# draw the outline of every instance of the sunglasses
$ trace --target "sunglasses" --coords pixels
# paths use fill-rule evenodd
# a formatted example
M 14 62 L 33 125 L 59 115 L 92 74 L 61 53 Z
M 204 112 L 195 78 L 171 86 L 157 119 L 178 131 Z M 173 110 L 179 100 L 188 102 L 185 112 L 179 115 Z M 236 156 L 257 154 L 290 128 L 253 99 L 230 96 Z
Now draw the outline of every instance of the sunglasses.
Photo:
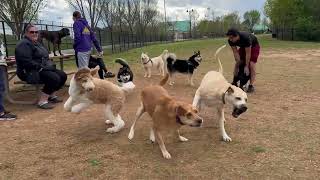
M 38 34 L 38 31 L 29 31 L 30 34 Z

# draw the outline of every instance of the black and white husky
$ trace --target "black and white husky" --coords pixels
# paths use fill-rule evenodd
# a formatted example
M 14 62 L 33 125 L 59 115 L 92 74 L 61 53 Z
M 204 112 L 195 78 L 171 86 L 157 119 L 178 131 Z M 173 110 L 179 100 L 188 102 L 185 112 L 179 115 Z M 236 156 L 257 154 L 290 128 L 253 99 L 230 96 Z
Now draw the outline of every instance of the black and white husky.
M 193 79 L 194 72 L 200 64 L 202 60 L 202 58 L 199 50 L 198 52 L 194 52 L 194 54 L 187 60 L 183 60 L 177 59 L 175 54 L 171 53 L 168 56 L 166 60 L 167 60 L 167 66 L 168 72 L 170 76 L 170 85 L 173 85 L 174 83 L 173 77 L 175 73 L 180 73 L 188 75 L 188 79 L 190 83 L 191 86 L 194 86 Z
M 119 86 L 124 88 L 125 89 L 133 90 L 135 87 L 134 83 L 133 82 L 133 73 L 130 68 L 126 60 L 125 60 L 121 58 L 118 58 L 114 61 L 119 64 L 123 66 L 119 69 L 117 76 L 117 79 Z

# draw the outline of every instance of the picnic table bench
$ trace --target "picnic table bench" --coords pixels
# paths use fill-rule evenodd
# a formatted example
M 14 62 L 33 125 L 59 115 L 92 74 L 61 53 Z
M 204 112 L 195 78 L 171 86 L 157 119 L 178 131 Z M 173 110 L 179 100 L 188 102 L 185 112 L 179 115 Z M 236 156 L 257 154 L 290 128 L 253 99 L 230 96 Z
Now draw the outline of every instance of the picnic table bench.
M 0 67 L 1 73 L 4 73 L 5 97 L 10 103 L 15 104 L 26 104 L 24 105 L 32 104 L 36 104 L 39 98 L 41 92 L 40 89 L 42 85 L 43 84 L 30 84 L 31 86 L 35 86 L 36 88 L 37 96 L 34 100 L 30 101 L 26 101 L 16 100 L 11 96 L 10 91 L 10 87 L 9 82 L 16 77 L 16 61 L 14 56 L 10 56 L 4 59 L 6 60 L 2 62 L 0 62 Z M 60 70 L 64 71 L 64 61 L 70 59 L 75 56 L 73 55 L 75 54 L 65 54 L 61 56 L 51 56 L 50 54 L 49 59 L 50 59 L 55 62 L 59 62 L 60 66 Z M 26 82 L 22 81 L 17 81 L 13 83 L 16 84 L 27 84 Z M 75 72 L 69 72 L 71 73 L 67 73 L 67 75 L 73 74 Z

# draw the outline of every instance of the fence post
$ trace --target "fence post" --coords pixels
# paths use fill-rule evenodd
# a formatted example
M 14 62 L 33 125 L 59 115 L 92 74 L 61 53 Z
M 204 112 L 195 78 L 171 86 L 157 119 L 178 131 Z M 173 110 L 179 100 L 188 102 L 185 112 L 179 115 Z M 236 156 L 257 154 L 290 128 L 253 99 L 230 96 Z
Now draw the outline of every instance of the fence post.
M 4 44 L 6 52 L 6 57 L 8 57 L 8 53 L 7 42 L 6 36 L 5 27 L 4 21 L 0 22 L 2 23 L 3 33 L 4 39 L 3 37 L 4 43 Z
M 122 35 L 118 34 L 118 40 L 120 49 L 120 53 L 122 51 L 121 42 L 121 36 Z
M 294 38 L 294 29 L 292 27 L 291 32 L 291 39 L 293 42 Z
M 47 43 L 49 54 L 51 52 L 50 45 L 49 41 L 47 41 Z M 48 25 L 46 23 L 46 31 L 48 31 Z
M 130 38 L 130 34 L 128 32 L 127 36 L 128 34 L 127 38 L 128 36 L 128 42 L 127 40 L 128 48 L 129 50 L 130 48 L 130 41 L 131 43 Z
M 114 48 L 113 35 L 113 30 L 110 30 L 111 40 L 112 53 L 114 53 Z
M 98 29 L 99 39 L 100 45 L 102 49 L 102 44 L 101 35 L 101 31 L 102 30 Z
M 124 33 L 123 37 L 122 35 L 123 39 L 123 45 L 125 52 L 127 48 L 126 45 L 126 36 L 127 38 L 126 33 Z
M 138 47 L 137 32 L 136 31 L 135 38 L 135 47 Z

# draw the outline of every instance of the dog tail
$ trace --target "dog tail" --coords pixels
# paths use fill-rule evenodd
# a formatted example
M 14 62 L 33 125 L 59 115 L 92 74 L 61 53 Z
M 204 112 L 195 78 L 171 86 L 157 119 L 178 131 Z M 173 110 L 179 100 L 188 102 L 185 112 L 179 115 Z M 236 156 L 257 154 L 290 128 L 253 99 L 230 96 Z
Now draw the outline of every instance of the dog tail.
M 115 61 L 115 62 L 120 64 L 124 67 L 129 67 L 129 65 L 125 59 L 121 58 L 117 58 Z
M 218 56 L 219 52 L 227 46 L 225 45 L 221 46 L 220 49 L 219 47 L 215 53 L 215 59 L 218 60 L 219 66 L 219 71 L 222 75 L 223 73 L 223 68 L 219 57 Z
M 159 85 L 162 86 L 164 86 L 167 82 L 169 78 L 169 73 L 167 73 L 164 78 L 160 81 Z
M 174 53 L 170 53 L 166 59 L 167 63 L 167 68 L 169 72 L 172 72 L 173 70 L 173 62 L 177 59 L 175 54 Z
M 162 53 L 162 55 L 164 55 L 168 53 L 169 52 L 166 48 Z

